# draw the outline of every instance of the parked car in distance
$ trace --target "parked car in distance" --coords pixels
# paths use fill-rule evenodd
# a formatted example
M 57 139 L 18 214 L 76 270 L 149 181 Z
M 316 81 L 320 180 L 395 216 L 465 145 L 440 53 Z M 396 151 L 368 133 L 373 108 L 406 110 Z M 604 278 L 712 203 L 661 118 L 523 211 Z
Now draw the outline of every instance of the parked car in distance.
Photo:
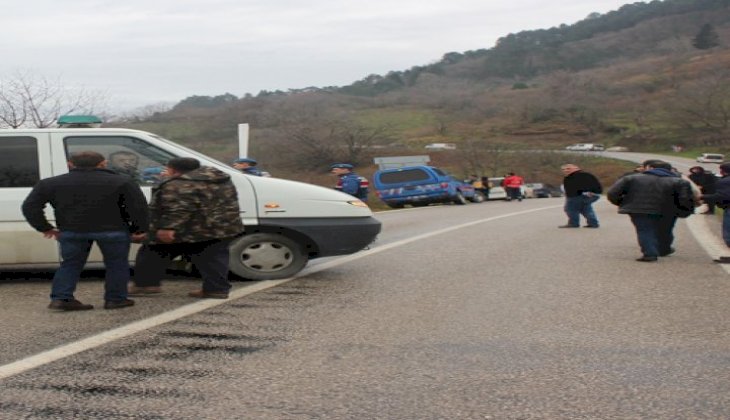
M 626 147 L 622 146 L 615 146 L 607 148 L 606 147 L 605 151 L 614 152 L 627 152 L 630 150 Z
M 484 202 L 484 196 L 471 185 L 457 179 L 440 169 L 432 166 L 418 165 L 376 171 L 373 176 L 373 184 L 377 196 L 391 208 L 401 208 L 408 204 L 415 206 L 424 206 L 434 203 L 444 203 L 465 204 L 469 201 L 476 202 Z
M 586 143 L 577 143 L 579 144 L 574 144 L 566 147 L 566 150 L 573 151 L 602 151 L 606 149 L 602 144 Z
M 437 151 L 438 150 L 454 150 L 457 148 L 455 143 L 432 143 L 425 146 L 425 149 Z
M 549 184 L 539 183 L 526 183 L 524 186 L 524 194 L 525 198 L 541 198 L 558 197 L 562 197 L 563 193 L 560 188 L 553 186 Z
M 724 155 L 722 154 L 710 153 L 703 153 L 702 155 L 696 158 L 696 161 L 702 163 L 717 163 L 719 164 L 724 162 Z
M 503 186 L 504 177 L 493 177 L 488 179 L 490 186 L 489 195 L 488 200 L 506 200 L 508 197 L 506 191 Z

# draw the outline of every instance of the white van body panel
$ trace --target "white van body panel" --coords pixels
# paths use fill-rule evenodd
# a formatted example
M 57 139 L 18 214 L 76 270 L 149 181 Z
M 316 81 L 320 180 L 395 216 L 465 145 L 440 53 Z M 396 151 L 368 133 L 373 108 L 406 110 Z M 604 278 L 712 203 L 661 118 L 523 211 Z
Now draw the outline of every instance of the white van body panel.
M 95 150 L 107 156 L 118 148 L 111 139 L 130 141 L 143 148 L 149 146 L 156 151 L 174 156 L 197 158 L 204 166 L 211 166 L 229 174 L 237 190 L 242 221 L 246 227 L 246 247 L 241 247 L 238 258 L 239 268 L 246 265 L 246 251 L 259 248 L 252 238 L 258 234 L 265 245 L 273 243 L 272 249 L 280 250 L 281 245 L 276 238 L 282 235 L 292 240 L 305 256 L 298 258 L 295 265 L 317 256 L 343 255 L 360 250 L 373 240 L 380 230 L 380 223 L 372 217 L 372 212 L 352 196 L 324 187 L 287 180 L 247 175 L 217 160 L 153 134 L 138 130 L 105 128 L 53 128 L 49 129 L 30 129 L 0 130 L 0 148 L 5 138 L 33 138 L 37 143 L 38 175 L 40 179 L 67 173 L 67 153 L 83 150 Z M 43 237 L 28 224 L 22 214 L 21 206 L 33 186 L 0 187 L 0 267 L 57 265 L 60 260 L 57 242 Z M 279 278 L 293 273 L 294 269 L 278 271 L 271 268 L 257 273 L 253 262 L 249 271 L 243 271 L 252 278 Z M 87 262 L 94 264 L 102 261 L 100 253 L 95 246 Z M 52 208 L 46 205 L 46 218 L 55 225 Z M 143 192 L 150 199 L 152 185 L 141 185 Z M 282 264 L 288 264 L 288 254 L 284 253 Z M 130 255 L 130 261 L 135 253 L 136 245 Z M 293 243 L 284 241 L 282 245 L 289 246 Z M 105 145 L 106 137 L 111 142 Z

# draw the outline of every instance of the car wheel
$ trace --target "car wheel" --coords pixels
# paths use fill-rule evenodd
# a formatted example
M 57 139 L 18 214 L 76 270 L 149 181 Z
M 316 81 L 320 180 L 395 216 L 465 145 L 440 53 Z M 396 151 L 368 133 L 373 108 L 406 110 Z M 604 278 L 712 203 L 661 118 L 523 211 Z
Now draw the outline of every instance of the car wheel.
M 463 194 L 459 191 L 457 191 L 454 197 L 453 202 L 454 204 L 461 205 L 467 204 L 467 201 Z
M 230 249 L 230 271 L 236 275 L 246 279 L 255 280 L 278 279 L 290 277 L 304 268 L 308 261 L 308 256 L 297 242 L 281 234 L 257 233 L 246 235 L 234 242 Z
M 474 196 L 469 200 L 475 203 L 481 203 L 485 201 L 485 197 L 484 196 L 481 192 L 475 192 Z
M 402 204 L 393 204 L 387 203 L 387 205 L 391 208 L 396 209 L 400 209 L 404 207 L 404 205 Z

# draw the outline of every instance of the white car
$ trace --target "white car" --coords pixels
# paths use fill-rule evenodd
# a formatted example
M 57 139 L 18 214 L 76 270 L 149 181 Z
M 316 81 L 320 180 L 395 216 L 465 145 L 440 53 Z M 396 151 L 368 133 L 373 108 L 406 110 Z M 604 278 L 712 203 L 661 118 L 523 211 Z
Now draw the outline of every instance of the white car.
M 572 145 L 566 147 L 566 150 L 573 151 L 602 151 L 606 149 L 602 144 L 584 143 L 580 143 Z
M 720 164 L 724 162 L 724 155 L 722 154 L 710 153 L 703 153 L 702 155 L 696 158 L 696 161 L 702 163 L 716 163 Z

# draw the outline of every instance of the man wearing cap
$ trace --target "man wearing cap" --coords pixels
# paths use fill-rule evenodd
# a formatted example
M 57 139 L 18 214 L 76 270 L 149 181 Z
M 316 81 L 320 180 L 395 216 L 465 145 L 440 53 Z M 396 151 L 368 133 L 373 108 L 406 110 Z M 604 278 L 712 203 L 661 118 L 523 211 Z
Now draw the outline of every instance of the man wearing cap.
M 723 177 L 715 183 L 715 191 L 711 194 L 702 194 L 702 200 L 706 202 L 714 204 L 724 210 L 722 222 L 722 236 L 726 245 L 730 248 L 730 163 L 726 162 L 719 166 L 720 174 Z M 730 263 L 730 256 L 721 256 L 714 262 L 727 264 Z
M 257 163 L 256 159 L 248 158 L 241 158 L 234 160 L 232 166 L 240 171 L 245 174 L 256 176 L 264 176 L 263 172 L 256 167 Z
M 330 172 L 338 176 L 338 181 L 335 189 L 356 197 L 363 201 L 367 201 L 369 182 L 363 177 L 359 176 L 353 172 L 353 165 L 344 163 L 337 163 L 330 166 Z

